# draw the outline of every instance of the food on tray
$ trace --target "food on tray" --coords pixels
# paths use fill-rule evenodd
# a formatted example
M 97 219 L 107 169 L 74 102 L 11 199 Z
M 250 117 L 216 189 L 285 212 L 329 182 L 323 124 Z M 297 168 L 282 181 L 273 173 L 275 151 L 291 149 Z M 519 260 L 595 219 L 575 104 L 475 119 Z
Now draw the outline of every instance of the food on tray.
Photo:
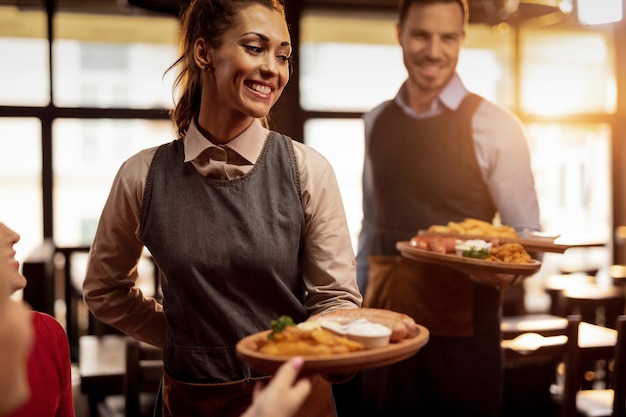
M 458 256 L 495 262 L 514 263 L 518 264 L 525 263 L 532 263 L 533 261 L 529 254 L 521 244 L 516 242 L 504 243 L 500 243 L 499 238 L 493 238 L 490 242 L 480 239 L 470 239 L 466 240 L 448 237 L 429 235 L 416 235 L 410 240 L 410 245 L 419 249 L 444 254 L 451 254 L 455 253 Z M 439 242 L 435 246 L 430 243 L 435 241 Z M 450 243 L 453 238 L 454 244 Z
M 364 318 L 361 318 L 346 324 L 341 324 L 333 319 L 321 319 L 302 323 L 308 326 L 315 325 L 333 332 L 347 337 L 352 340 L 363 344 L 365 349 L 369 349 L 383 347 L 389 344 L 392 332 L 390 328 L 382 324 L 372 322 Z
M 430 251 L 438 253 L 450 253 L 455 251 L 456 241 L 457 243 L 457 238 L 453 237 L 449 237 L 433 235 L 416 235 L 411 239 L 410 243 L 411 245 L 420 249 L 430 250 Z
M 479 239 L 472 239 L 468 240 L 456 240 L 456 244 L 455 249 L 457 255 L 472 258 L 480 259 L 484 259 L 488 258 L 492 249 L 492 242 L 487 242 L 483 240 Z
M 472 218 L 467 218 L 461 222 L 450 222 L 446 225 L 433 225 L 429 227 L 428 232 L 432 233 L 447 234 L 470 235 L 496 237 L 511 238 L 516 239 L 520 237 L 513 227 L 505 225 L 497 225 L 484 221 Z
M 513 242 L 511 243 L 505 243 L 492 249 L 490 256 L 486 260 L 498 262 L 513 263 L 531 263 L 532 259 L 521 244 Z
M 408 315 L 384 309 L 368 308 L 357 308 L 355 309 L 348 309 L 336 310 L 319 314 L 310 318 L 309 321 L 331 320 L 343 325 L 356 321 L 360 319 L 365 319 L 373 323 L 381 324 L 391 329 L 390 342 L 394 343 L 406 339 L 412 338 L 416 336 L 418 332 L 418 328 L 414 320 Z
M 363 344 L 349 339 L 345 336 L 340 336 L 328 330 L 319 327 L 311 329 L 309 329 L 291 325 L 283 328 L 280 332 L 273 331 L 269 334 L 273 337 L 261 338 L 258 343 L 258 351 L 264 354 L 282 356 L 299 356 L 322 355 L 344 353 L 359 351 L 365 349 Z

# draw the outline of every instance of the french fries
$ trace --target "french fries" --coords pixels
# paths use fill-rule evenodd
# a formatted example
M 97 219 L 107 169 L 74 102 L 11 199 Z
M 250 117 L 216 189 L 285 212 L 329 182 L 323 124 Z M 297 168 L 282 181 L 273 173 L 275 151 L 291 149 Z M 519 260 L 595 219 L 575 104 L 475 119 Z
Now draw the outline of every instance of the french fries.
M 447 225 L 433 225 L 429 227 L 428 232 L 444 234 L 451 234 L 470 235 L 496 237 L 511 238 L 516 239 L 520 237 L 513 227 L 505 225 L 495 225 L 488 222 L 472 218 L 466 218 L 463 222 L 448 222 Z
M 473 218 L 467 218 L 461 222 L 448 222 L 447 225 L 431 225 L 426 232 L 441 235 L 449 235 L 482 236 L 492 238 L 490 240 L 494 243 L 489 255 L 485 260 L 489 261 L 519 264 L 522 263 L 532 263 L 532 258 L 521 244 L 516 242 L 506 243 L 500 243 L 497 238 L 515 239 L 519 239 L 520 237 L 513 227 L 505 225 L 495 225 L 488 222 Z M 434 237 L 431 235 L 420 236 L 419 234 L 411 240 L 411 245 L 425 249 L 431 249 L 426 247 L 419 247 L 419 239 L 423 240 Z
M 320 328 L 307 329 L 295 326 L 290 326 L 285 328 L 279 333 L 275 333 L 272 339 L 263 339 L 258 342 L 258 351 L 269 355 L 292 356 L 303 356 L 345 353 L 359 351 L 364 349 L 364 345 L 358 342 L 353 341 L 343 336 L 339 336 L 327 330 Z

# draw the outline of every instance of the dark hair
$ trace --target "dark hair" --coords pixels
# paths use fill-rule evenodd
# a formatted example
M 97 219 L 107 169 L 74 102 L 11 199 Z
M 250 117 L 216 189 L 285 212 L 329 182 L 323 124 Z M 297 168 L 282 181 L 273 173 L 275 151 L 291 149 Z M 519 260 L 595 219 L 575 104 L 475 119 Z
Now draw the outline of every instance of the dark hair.
M 464 25 L 467 25 L 469 21 L 469 9 L 467 0 L 399 0 L 398 7 L 398 15 L 399 19 L 398 21 L 401 26 L 404 22 L 407 14 L 410 7 L 414 4 L 424 5 L 440 3 L 454 3 L 458 4 L 461 8 L 463 15 Z
M 234 24 L 238 14 L 241 10 L 253 5 L 261 5 L 279 12 L 285 17 L 284 7 L 279 0 L 192 0 L 190 4 L 182 14 L 181 19 L 179 41 L 180 56 L 166 71 L 179 67 L 179 72 L 174 82 L 174 91 L 180 90 L 180 95 L 174 109 L 169 112 L 180 137 L 185 135 L 192 119 L 199 111 L 201 98 L 202 82 L 202 70 L 196 66 L 194 59 L 194 44 L 197 39 L 202 38 L 213 48 L 219 48 L 222 42 L 223 34 Z

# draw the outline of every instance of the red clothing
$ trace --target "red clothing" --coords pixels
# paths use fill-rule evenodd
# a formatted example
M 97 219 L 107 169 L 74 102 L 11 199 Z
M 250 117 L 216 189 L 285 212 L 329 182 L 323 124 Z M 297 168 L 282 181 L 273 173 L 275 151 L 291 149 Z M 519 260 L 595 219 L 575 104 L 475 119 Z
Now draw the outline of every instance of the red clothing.
M 72 393 L 71 366 L 68 340 L 65 332 L 61 325 L 52 316 L 39 312 L 33 312 L 33 322 L 35 333 L 35 340 L 28 364 L 28 373 L 31 395 L 29 402 L 8 417 L 75 417 Z

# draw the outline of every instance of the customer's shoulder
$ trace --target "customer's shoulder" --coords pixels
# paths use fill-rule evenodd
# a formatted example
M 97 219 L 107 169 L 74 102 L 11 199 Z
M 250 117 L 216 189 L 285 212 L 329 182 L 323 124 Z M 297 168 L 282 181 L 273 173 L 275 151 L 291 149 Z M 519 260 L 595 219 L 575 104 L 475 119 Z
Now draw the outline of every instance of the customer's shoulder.
M 54 317 L 46 313 L 35 311 L 32 312 L 33 320 L 33 324 L 37 332 L 43 331 L 47 334 L 61 334 L 65 337 L 65 332 L 60 322 Z

